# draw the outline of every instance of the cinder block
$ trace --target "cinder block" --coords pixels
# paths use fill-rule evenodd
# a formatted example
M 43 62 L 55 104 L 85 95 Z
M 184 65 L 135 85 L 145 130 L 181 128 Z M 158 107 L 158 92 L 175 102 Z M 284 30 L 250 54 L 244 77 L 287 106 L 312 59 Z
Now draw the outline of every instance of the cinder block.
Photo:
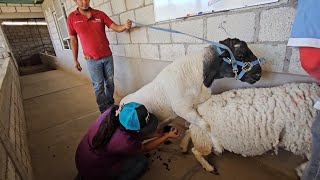
M 16 175 L 15 179 L 17 180 L 21 180 L 21 178 L 19 174 L 17 172 Z
M 145 5 L 152 4 L 153 2 L 153 0 L 145 0 Z
M 4 179 L 3 180 L 5 179 L 5 177 L 7 166 L 7 159 L 8 155 L 7 155 L 5 150 L 1 142 L 0 145 L 0 179 Z M 0 126 L 1 128 L 1 124 Z
M 34 7 L 29 7 L 31 12 L 43 12 L 41 6 L 36 6 Z
M 129 19 L 135 21 L 134 11 L 132 10 L 130 11 L 128 11 L 124 13 L 120 14 L 120 23 L 122 24 L 127 23 L 125 22 Z
M 101 4 L 100 6 L 96 7 L 98 10 L 102 11 L 110 17 L 111 15 L 112 17 L 113 12 L 112 14 L 111 6 L 110 2 L 106 2 L 108 3 Z
M 160 60 L 159 59 L 159 50 L 158 45 L 146 44 L 141 44 L 140 47 L 141 58 L 148 59 Z
M 128 44 L 130 45 L 125 45 L 125 47 L 126 57 L 139 58 L 140 58 L 140 56 L 139 45 L 137 44 Z
M 111 4 L 112 8 L 114 14 L 118 14 L 126 11 L 125 0 L 111 0 Z
M 1 11 L 4 13 L 16 12 L 16 11 L 15 7 L 10 7 L 6 6 L 4 7 L 5 6 L 1 7 Z
M 30 12 L 30 11 L 29 7 L 16 7 L 16 11 L 19 12 Z
M 114 16 L 110 17 L 113 22 L 119 25 L 120 24 L 120 20 L 119 15 Z
M 19 6 L 17 7 L 21 6 L 21 4 L 11 3 L 7 3 L 7 6 Z
M 292 50 L 292 54 L 290 58 L 290 62 L 288 72 L 293 74 L 308 75 L 308 73 L 302 68 L 300 60 L 300 56 L 298 48 L 291 48 Z
M 28 161 L 27 154 L 25 150 L 23 148 L 22 153 L 22 158 L 23 164 L 26 168 L 28 164 L 27 165 Z
M 15 178 L 15 173 L 16 175 L 15 169 L 13 165 L 13 163 L 10 157 L 8 157 L 7 166 L 7 174 L 6 179 L 11 180 L 11 179 L 14 180 Z
M 106 31 L 107 36 L 107 40 L 108 39 L 110 44 L 117 44 L 118 43 L 117 40 L 116 32 L 112 32 Z
M 163 60 L 170 61 L 174 61 L 176 59 L 185 55 L 185 49 L 183 44 L 170 44 L 166 45 L 160 45 L 160 59 Z
M 198 20 L 184 21 L 173 23 L 172 24 L 172 29 L 175 30 L 189 34 L 200 38 L 203 38 L 203 19 L 196 19 Z M 174 33 L 173 32 L 172 37 L 173 42 L 184 43 L 182 42 L 195 43 L 202 43 L 202 40 L 201 40 L 191 37 L 184 35 Z
M 96 7 L 104 3 L 104 0 L 94 0 L 92 1 L 95 7 Z
M 149 38 L 149 42 L 152 43 L 171 43 L 170 35 L 171 33 L 160 31 L 152 29 L 148 28 L 150 29 L 147 29 Z M 169 24 L 163 24 L 155 26 L 156 27 L 164 28 L 169 29 L 170 29 Z
M 294 19 L 295 9 L 290 7 L 284 7 L 280 8 L 277 8 L 263 11 L 261 14 L 260 22 L 260 26 L 261 28 L 259 34 L 259 41 L 263 42 L 266 41 L 287 41 L 289 37 L 292 26 L 293 21 Z
M 66 0 L 65 4 L 66 10 L 70 10 L 69 9 L 71 6 L 71 1 L 70 0 Z
M 144 3 L 144 0 L 126 0 L 126 5 L 128 10 L 134 9 L 140 7 L 142 7 Z
M 249 47 L 255 55 L 259 58 L 264 57 L 266 60 L 261 65 L 263 71 L 276 72 L 283 72 L 284 60 L 285 60 L 286 46 L 285 44 L 270 45 L 264 44 L 248 44 Z
M 35 4 L 20 4 L 23 6 L 35 6 Z
M 193 45 L 189 45 L 187 48 L 187 55 L 190 54 L 197 53 L 203 50 L 204 48 L 209 46 L 209 44 L 191 44 Z
M 125 52 L 125 48 L 124 45 L 111 45 L 113 54 L 117 56 L 126 56 Z
M 10 116 L 9 131 L 9 138 L 14 148 L 15 146 L 16 141 L 15 134 L 15 127 L 16 123 L 15 125 L 14 112 L 14 105 L 11 105 L 15 103 L 11 103 L 10 112 Z
M 139 23 L 146 24 L 154 24 L 155 22 L 154 12 L 153 5 L 149 5 L 151 6 L 148 6 L 141 8 L 135 10 L 136 17 L 136 21 Z
M 207 19 L 207 39 L 214 41 L 225 40 L 223 39 L 230 38 L 238 38 L 244 41 L 249 42 L 253 42 L 254 40 L 255 22 L 255 13 L 251 12 L 247 12 L 249 13 L 244 13 L 228 15 L 224 15 L 213 17 Z
M 131 39 L 132 43 L 147 43 L 148 39 L 147 41 L 147 37 L 146 28 L 140 28 L 136 29 L 132 29 L 130 32 Z
M 118 43 L 131 43 L 130 39 L 130 35 L 128 31 L 125 32 L 117 33 L 117 37 Z
M 90 7 L 95 8 L 93 1 L 90 1 L 89 5 Z

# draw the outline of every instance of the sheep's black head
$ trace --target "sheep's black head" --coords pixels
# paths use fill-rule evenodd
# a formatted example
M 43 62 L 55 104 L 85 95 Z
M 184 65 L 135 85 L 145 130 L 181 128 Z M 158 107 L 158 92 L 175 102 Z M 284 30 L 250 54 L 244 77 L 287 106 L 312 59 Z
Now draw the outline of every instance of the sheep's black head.
M 227 77 L 236 77 L 233 71 L 231 65 L 223 61 L 222 57 L 231 58 L 227 50 L 223 51 L 221 55 L 217 55 L 216 48 L 217 47 L 210 47 L 214 53 L 211 54 L 211 56 L 206 56 L 204 62 L 204 85 L 209 88 L 214 79 L 219 79 Z M 220 43 L 226 45 L 232 52 L 235 58 L 239 61 L 248 62 L 252 62 L 258 59 L 257 58 L 248 47 L 245 42 L 238 39 L 231 39 L 229 38 L 219 42 Z M 239 80 L 252 84 L 258 81 L 261 77 L 261 69 L 260 64 L 253 66 L 251 70 L 245 73 L 243 77 Z M 242 67 L 238 66 L 239 71 L 237 72 L 239 76 Z

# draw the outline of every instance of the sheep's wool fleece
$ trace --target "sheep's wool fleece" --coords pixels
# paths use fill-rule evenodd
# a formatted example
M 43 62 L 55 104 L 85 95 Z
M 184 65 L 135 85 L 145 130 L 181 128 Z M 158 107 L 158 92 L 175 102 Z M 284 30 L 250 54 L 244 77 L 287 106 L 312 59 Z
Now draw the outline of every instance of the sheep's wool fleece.
M 297 83 L 292 83 L 277 87 L 265 88 L 251 88 L 247 89 L 231 90 L 218 95 L 212 95 L 210 99 L 198 106 L 198 112 L 211 126 L 212 135 L 215 136 L 222 147 L 227 150 L 245 156 L 249 156 L 260 155 L 274 148 L 277 154 L 277 148 L 281 147 L 296 154 L 306 154 L 310 153 L 311 147 L 311 126 L 316 114 L 316 109 L 312 107 L 320 95 L 320 90 L 319 86 L 315 84 Z M 191 125 L 190 127 L 192 140 L 196 146 L 203 149 L 205 145 L 207 150 L 209 136 L 203 134 L 199 128 Z

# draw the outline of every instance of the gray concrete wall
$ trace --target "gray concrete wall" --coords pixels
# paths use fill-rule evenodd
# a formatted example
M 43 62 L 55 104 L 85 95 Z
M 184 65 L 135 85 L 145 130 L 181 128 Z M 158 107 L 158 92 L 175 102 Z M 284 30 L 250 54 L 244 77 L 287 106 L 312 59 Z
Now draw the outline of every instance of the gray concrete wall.
M 47 26 L 41 25 L 38 26 L 34 25 L 12 26 L 4 25 L 3 28 L 4 32 L 6 35 L 12 50 L 13 56 L 17 59 L 18 63 L 22 63 L 23 60 L 28 58 L 40 52 L 46 52 L 55 55 L 54 49 L 51 40 L 48 30 Z
M 127 0 L 91 0 L 91 7 L 104 11 L 115 22 L 119 24 L 124 23 L 128 18 L 138 22 L 171 29 L 182 31 L 196 36 L 216 41 L 222 40 L 228 37 L 236 37 L 246 41 L 257 56 L 266 58 L 268 61 L 262 64 L 263 70 L 269 72 L 264 77 L 266 84 L 271 85 L 267 82 L 275 82 L 272 78 L 276 77 L 290 82 L 301 79 L 310 79 L 306 77 L 306 72 L 301 68 L 297 49 L 286 47 L 287 42 L 290 32 L 296 8 L 296 0 L 279 0 L 279 2 L 275 3 L 223 12 L 158 23 L 154 21 L 153 0 L 139 0 L 135 1 Z M 122 33 L 117 33 L 107 29 L 106 32 L 111 45 L 115 61 L 115 74 L 116 90 L 119 96 L 123 96 L 136 90 L 146 83 L 151 81 L 160 70 L 175 59 L 180 56 L 189 54 L 199 50 L 208 45 L 202 41 L 190 38 L 180 35 L 143 28 L 136 28 Z M 88 74 L 85 60 L 83 60 L 82 50 L 79 51 L 79 59 L 84 71 L 80 73 L 74 69 L 71 50 L 62 50 L 62 49 L 52 15 L 52 4 L 49 0 L 45 0 L 42 7 L 49 25 L 49 29 L 57 54 L 55 61 L 58 67 L 66 70 L 80 76 L 88 78 Z M 66 3 L 67 15 L 76 9 L 76 4 L 71 0 L 62 0 Z M 293 79 L 288 77 L 299 77 Z
M 0 67 L 0 179 L 7 180 L 18 179 L 29 180 L 33 179 L 32 167 L 31 162 L 27 138 L 27 134 L 25 117 L 24 112 L 22 101 L 22 97 L 20 85 L 19 76 L 12 59 L 9 56 Z

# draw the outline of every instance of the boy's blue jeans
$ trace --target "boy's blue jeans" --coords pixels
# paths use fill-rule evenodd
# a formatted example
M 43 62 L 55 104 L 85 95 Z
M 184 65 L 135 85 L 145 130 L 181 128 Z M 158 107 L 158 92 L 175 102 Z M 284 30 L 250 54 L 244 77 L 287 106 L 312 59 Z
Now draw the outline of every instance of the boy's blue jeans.
M 312 135 L 312 151 L 311 158 L 306 167 L 306 168 L 303 173 L 302 180 L 320 180 L 320 113 L 319 110 L 311 129 Z
M 114 69 L 113 58 L 112 56 L 108 56 L 100 59 L 88 59 L 87 62 L 88 69 L 96 96 L 96 101 L 99 107 L 100 112 L 102 113 L 106 110 L 107 110 L 109 106 L 114 104 L 114 100 L 113 96 L 114 92 Z

